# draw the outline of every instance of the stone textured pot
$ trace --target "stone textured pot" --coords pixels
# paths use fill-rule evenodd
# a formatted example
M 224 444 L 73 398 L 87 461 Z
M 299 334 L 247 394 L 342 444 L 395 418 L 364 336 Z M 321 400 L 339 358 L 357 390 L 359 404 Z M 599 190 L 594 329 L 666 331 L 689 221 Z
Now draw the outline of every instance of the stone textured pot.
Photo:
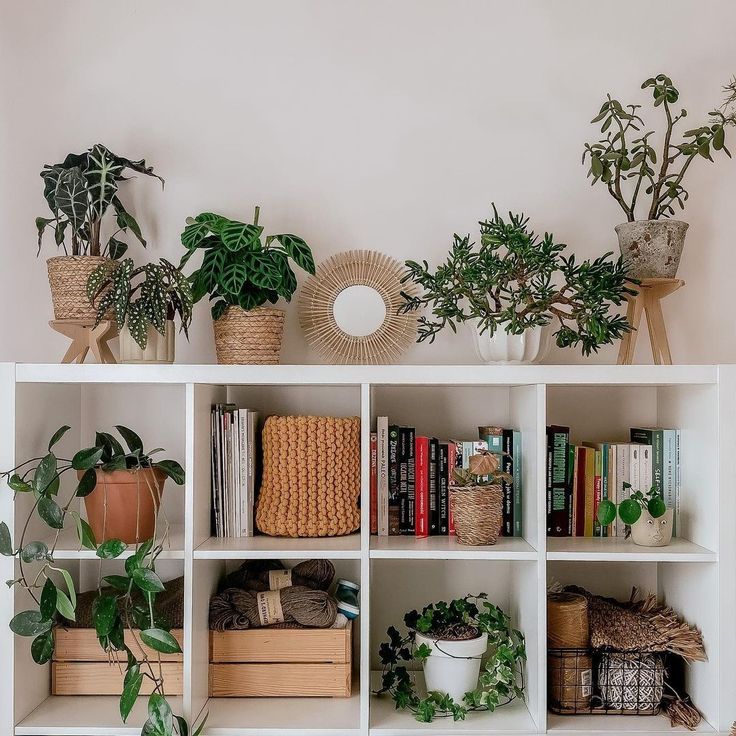
M 109 259 L 98 256 L 57 256 L 47 260 L 47 266 L 55 320 L 81 320 L 94 322 L 96 317 L 96 309 L 90 302 L 86 293 L 87 281 L 92 272 L 100 265 L 109 262 Z
M 89 523 L 98 543 L 110 539 L 119 539 L 128 544 L 133 544 L 144 541 L 153 537 L 156 517 L 160 504 L 166 475 L 157 468 L 144 468 L 137 470 L 122 470 L 107 472 L 97 468 L 97 486 L 84 500 Z M 77 475 L 81 478 L 84 472 L 80 471 Z
M 631 536 L 634 543 L 640 546 L 655 547 L 660 547 L 669 545 L 672 538 L 674 509 L 667 509 L 664 515 L 657 518 L 653 518 L 646 509 L 643 509 L 639 520 L 632 525 L 631 530 Z
M 476 354 L 480 361 L 487 364 L 527 364 L 541 362 L 549 351 L 552 333 L 550 327 L 540 327 L 530 328 L 520 335 L 509 334 L 499 328 L 492 337 L 488 331 L 481 333 L 474 324 L 472 329 Z
M 626 262 L 629 276 L 639 279 L 648 278 L 674 278 L 677 273 L 684 244 L 688 223 L 676 220 L 664 219 L 627 222 L 617 225 L 615 229 L 618 236 L 621 253 Z
M 142 349 L 133 338 L 128 329 L 127 324 L 123 326 L 119 336 L 120 356 L 120 363 L 135 364 L 172 364 L 175 359 L 175 329 L 173 320 L 169 320 L 166 324 L 165 335 L 161 335 L 153 326 L 148 326 L 146 348 Z
M 481 660 L 487 649 L 489 636 L 485 633 L 473 639 L 460 641 L 436 639 L 430 635 L 416 633 L 416 645 L 426 644 L 432 651 L 423 664 L 427 692 L 434 691 L 450 695 L 456 703 L 462 703 L 465 693 L 477 689 Z

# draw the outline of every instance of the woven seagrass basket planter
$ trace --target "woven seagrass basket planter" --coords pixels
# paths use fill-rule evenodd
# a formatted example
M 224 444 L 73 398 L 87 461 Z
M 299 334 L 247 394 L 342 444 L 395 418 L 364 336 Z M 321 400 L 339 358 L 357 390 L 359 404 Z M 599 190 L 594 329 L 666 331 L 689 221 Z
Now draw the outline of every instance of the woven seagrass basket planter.
M 89 302 L 86 292 L 88 278 L 97 267 L 110 260 L 100 256 L 57 256 L 47 260 L 48 275 L 51 291 L 54 315 L 55 320 L 84 320 L 94 322 L 96 315 L 96 308 Z
M 458 542 L 465 545 L 494 545 L 497 541 L 502 527 L 503 492 L 501 486 L 488 486 L 460 487 L 451 489 L 450 500 L 454 521 L 455 532 Z
M 229 306 L 219 319 L 214 321 L 214 330 L 217 359 L 219 364 L 279 364 L 285 316 L 285 311 L 268 307 L 260 307 L 248 311 L 236 306 Z

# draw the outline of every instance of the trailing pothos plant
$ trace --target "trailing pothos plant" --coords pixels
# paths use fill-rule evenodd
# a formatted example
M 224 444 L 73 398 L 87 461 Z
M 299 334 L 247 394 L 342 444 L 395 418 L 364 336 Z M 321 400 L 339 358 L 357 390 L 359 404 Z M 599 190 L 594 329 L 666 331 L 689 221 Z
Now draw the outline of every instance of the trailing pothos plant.
M 606 135 L 597 142 L 585 144 L 582 161 L 589 164 L 588 177 L 592 179 L 592 185 L 602 182 L 621 208 L 629 221 L 636 221 L 636 209 L 642 193 L 648 196 L 644 219 L 652 220 L 674 216 L 676 203 L 682 210 L 689 195 L 682 182 L 693 161 L 700 158 L 713 162 L 713 153 L 723 152 L 730 158 L 731 154 L 725 144 L 726 128 L 736 124 L 736 77 L 724 87 L 725 99 L 721 107 L 710 112 L 708 123 L 684 131 L 680 140 L 675 143 L 673 136 L 678 123 L 687 117 L 687 110 L 682 108 L 678 111 L 672 107 L 679 101 L 680 93 L 667 75 L 659 74 L 642 82 L 641 89 L 651 89 L 654 107 L 661 107 L 665 118 L 665 126 L 659 153 L 653 143 L 654 130 L 642 133 L 645 123 L 639 114 L 641 106 L 636 104 L 623 105 L 609 94 L 591 123 L 601 125 L 600 132 Z
M 258 224 L 260 207 L 256 207 L 253 224 L 235 221 L 213 213 L 203 213 L 194 218 L 187 218 L 187 224 L 181 236 L 181 242 L 187 250 L 179 265 L 181 269 L 197 250 L 204 249 L 204 256 L 200 267 L 190 277 L 195 304 L 208 293 L 212 302 L 212 318 L 218 320 L 229 306 L 236 306 L 248 311 L 269 302 L 275 304 L 280 297 L 289 302 L 297 286 L 297 280 L 290 262 L 311 274 L 315 274 L 315 264 L 310 248 L 301 237 L 291 234 L 268 235 L 262 240 L 263 227 Z
M 654 485 L 646 493 L 639 490 L 633 492 L 618 505 L 607 499 L 601 500 L 598 507 L 597 516 L 601 526 L 601 536 L 604 529 L 615 520 L 617 514 L 628 528 L 637 522 L 645 509 L 653 518 L 659 518 L 667 512 L 667 506 Z M 625 493 L 633 488 L 630 483 L 625 482 L 621 485 Z
M 431 306 L 432 318 L 419 316 L 418 342 L 433 341 L 438 333 L 448 325 L 455 333 L 459 324 L 470 320 L 482 334 L 487 332 L 492 337 L 499 328 L 511 334 L 521 334 L 528 329 L 556 323 L 555 339 L 559 348 L 580 346 L 585 355 L 620 338 L 631 329 L 625 317 L 610 311 L 612 306 L 620 307 L 626 295 L 637 293 L 626 284 L 636 282 L 628 278 L 622 259 L 609 260 L 610 252 L 593 260 L 576 261 L 575 255 L 564 256 L 566 245 L 556 242 L 550 232 L 539 238 L 528 226 L 529 220 L 523 215 L 509 213 L 509 221 L 503 220 L 493 204 L 493 218 L 480 222 L 481 240 L 479 248 L 466 236 L 455 235 L 451 250 L 445 262 L 433 270 L 427 262 L 406 261 L 407 271 L 402 282 L 413 281 L 425 291 L 415 296 L 402 291 L 405 301 L 400 310 L 406 313 Z
M 123 574 L 102 576 L 98 582 L 98 593 L 92 605 L 92 618 L 100 645 L 112 661 L 118 661 L 125 669 L 123 690 L 119 703 L 121 719 L 126 721 L 146 679 L 154 690 L 148 699 L 148 718 L 142 730 L 143 736 L 189 736 L 190 728 L 183 716 L 174 714 L 167 700 L 160 658 L 139 647 L 142 643 L 155 652 L 168 654 L 181 652 L 179 643 L 155 608 L 156 595 L 165 591 L 165 584 L 156 572 L 156 562 L 168 539 L 168 523 L 150 539 L 130 550 L 119 538 L 98 542 L 91 528 L 75 508 L 75 501 L 90 494 L 96 488 L 97 468 L 112 470 L 157 467 L 178 484 L 184 483 L 184 471 L 176 461 L 152 459 L 160 448 L 147 453 L 137 433 L 122 426 L 116 427 L 127 446 L 127 451 L 112 434 L 97 432 L 95 445 L 80 450 L 70 459 L 57 456 L 54 448 L 71 427 L 63 426 L 55 432 L 48 443 L 47 452 L 1 474 L 16 497 L 30 497 L 30 509 L 14 542 L 7 524 L 0 521 L 0 554 L 17 558 L 19 578 L 7 581 L 8 586 L 23 588 L 35 605 L 13 616 L 9 627 L 17 635 L 31 638 L 31 654 L 35 662 L 42 665 L 50 660 L 54 651 L 54 629 L 76 619 L 77 592 L 71 574 L 55 560 L 55 555 L 62 531 L 69 522 L 75 527 L 80 546 L 95 552 L 100 561 L 119 558 L 128 552 Z M 37 517 L 51 530 L 46 540 L 29 539 L 31 523 Z M 67 499 L 62 497 L 61 477 L 70 471 L 79 477 Z M 200 723 L 193 735 L 199 734 L 204 726 Z M 136 655 L 129 645 L 131 641 L 136 643 Z
M 44 233 L 48 227 L 53 230 L 55 242 L 68 255 L 108 256 L 114 259 L 122 257 L 129 246 L 119 237 L 129 232 L 145 247 L 146 243 L 136 219 L 126 209 L 118 195 L 120 183 L 131 177 L 125 175 L 130 171 L 158 178 L 163 186 L 164 180 L 154 172 L 153 167 L 147 166 L 144 159 L 134 161 L 117 155 L 101 144 L 97 144 L 82 154 L 68 154 L 62 163 L 44 166 L 40 174 L 44 182 L 44 195 L 53 217 L 36 217 L 39 254 Z M 102 233 L 103 220 L 110 207 L 114 215 L 115 226 L 110 233 Z
M 161 335 L 165 335 L 167 321 L 179 317 L 182 329 L 188 339 L 188 328 L 192 320 L 193 297 L 189 281 L 178 268 L 165 259 L 160 259 L 160 264 L 150 263 L 136 268 L 132 259 L 128 258 L 121 261 L 101 264 L 90 275 L 87 285 L 87 297 L 97 307 L 96 327 L 112 309 L 118 329 L 122 329 L 126 323 L 132 337 L 142 350 L 146 348 L 149 326 L 153 326 Z
M 469 711 L 494 710 L 524 695 L 523 665 L 526 659 L 525 641 L 521 632 L 512 628 L 509 617 L 498 607 L 488 601 L 486 592 L 446 602 L 442 601 L 425 606 L 421 612 L 414 610 L 403 616 L 408 633 L 403 635 L 393 626 L 386 631 L 390 641 L 380 644 L 379 654 L 382 664 L 382 684 L 377 694 L 388 693 L 393 699 L 397 709 L 409 709 L 419 722 L 431 722 L 436 716 L 452 716 L 454 721 L 464 720 Z M 488 634 L 487 657 L 482 665 L 477 689 L 465 694 L 461 704 L 445 693 L 430 692 L 423 698 L 417 693 L 411 666 L 423 663 L 431 654 L 431 648 L 425 644 L 416 647 L 416 632 L 440 639 L 457 639 L 459 630 L 463 638 Z

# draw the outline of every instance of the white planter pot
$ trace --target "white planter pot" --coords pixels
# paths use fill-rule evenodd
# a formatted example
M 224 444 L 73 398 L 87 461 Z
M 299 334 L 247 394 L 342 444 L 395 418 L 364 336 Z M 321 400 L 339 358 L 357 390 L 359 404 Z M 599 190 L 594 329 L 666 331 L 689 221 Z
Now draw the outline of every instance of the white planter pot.
M 667 509 L 664 515 L 654 519 L 645 508 L 638 521 L 631 526 L 631 537 L 635 544 L 640 546 L 655 547 L 660 547 L 669 545 L 671 541 L 673 530 L 673 521 L 674 509 Z
M 481 333 L 474 323 L 471 327 L 473 335 L 476 354 L 480 361 L 487 364 L 527 364 L 541 362 L 548 352 L 551 344 L 552 331 L 550 327 L 537 327 L 528 329 L 519 335 L 510 334 L 498 328 L 492 337 L 488 331 Z
M 175 356 L 175 330 L 173 320 L 168 320 L 166 327 L 166 335 L 162 335 L 150 325 L 148 329 L 146 349 L 141 349 L 130 334 L 126 324 L 121 331 L 119 336 L 120 358 L 120 363 L 137 364 L 143 363 L 152 364 L 170 364 L 174 362 Z
M 426 644 L 432 651 L 423 664 L 427 692 L 437 691 L 451 696 L 455 702 L 462 703 L 465 693 L 477 689 L 481 660 L 487 649 L 488 637 L 485 633 L 474 639 L 461 641 L 437 640 L 416 632 L 416 645 Z

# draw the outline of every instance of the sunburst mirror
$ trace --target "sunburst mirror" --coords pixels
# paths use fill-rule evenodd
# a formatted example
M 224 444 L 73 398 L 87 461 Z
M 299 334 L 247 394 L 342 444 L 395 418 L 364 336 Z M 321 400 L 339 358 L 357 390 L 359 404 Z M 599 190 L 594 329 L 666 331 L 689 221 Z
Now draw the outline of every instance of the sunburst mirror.
M 357 250 L 338 253 L 319 265 L 315 275 L 311 277 L 302 289 L 299 301 L 300 322 L 308 342 L 322 357 L 332 363 L 353 364 L 386 364 L 395 362 L 416 338 L 417 320 L 415 313 L 400 314 L 399 309 L 404 302 L 401 292 L 413 294 L 416 288 L 410 282 L 402 285 L 401 280 L 406 271 L 404 265 L 385 254 L 373 251 Z

